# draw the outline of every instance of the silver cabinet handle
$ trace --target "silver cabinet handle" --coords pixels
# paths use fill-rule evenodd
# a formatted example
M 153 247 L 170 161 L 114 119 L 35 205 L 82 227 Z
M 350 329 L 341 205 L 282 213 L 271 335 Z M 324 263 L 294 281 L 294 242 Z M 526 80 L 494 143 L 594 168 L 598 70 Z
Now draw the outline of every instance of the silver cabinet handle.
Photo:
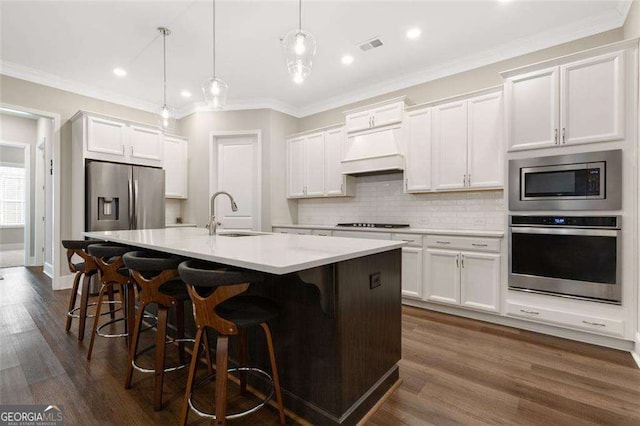
M 134 149 L 132 145 L 130 147 L 130 156 L 133 157 L 134 155 Z
M 436 243 L 441 244 L 449 244 L 452 242 L 448 241 L 436 241 Z
M 522 309 L 520 309 L 520 312 L 527 313 L 525 314 L 539 315 L 539 312 L 533 311 L 529 311 Z
M 469 174 L 467 178 L 467 186 L 470 187 L 471 185 L 471 175 Z
M 482 244 L 472 243 L 472 246 L 477 247 L 486 247 L 489 245 L 487 244 Z
M 558 128 L 554 129 L 554 144 L 558 144 L 558 129 L 556 129 Z
M 461 267 L 464 268 L 464 255 L 461 255 Z
M 124 157 L 125 153 L 125 145 L 123 144 L 121 146 L 122 150 L 122 154 Z
M 584 320 L 583 319 L 582 323 L 589 325 L 601 327 L 606 327 L 606 324 L 593 322 L 588 321 Z
M 464 174 L 463 177 L 463 186 L 466 186 L 466 174 Z
M 566 142 L 565 132 L 565 128 L 562 128 L 562 143 L 565 144 Z
M 342 192 L 344 195 L 344 184 L 342 183 L 340 187 L 341 194 Z
M 408 178 L 406 178 L 405 181 L 405 190 L 409 189 L 408 188 Z
M 456 266 L 458 269 L 459 265 L 459 255 L 456 255 Z

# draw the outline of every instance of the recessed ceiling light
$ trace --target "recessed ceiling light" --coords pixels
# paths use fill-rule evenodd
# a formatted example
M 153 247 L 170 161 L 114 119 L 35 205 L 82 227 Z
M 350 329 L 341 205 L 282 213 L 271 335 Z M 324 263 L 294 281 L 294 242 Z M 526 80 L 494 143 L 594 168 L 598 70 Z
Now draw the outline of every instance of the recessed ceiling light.
M 114 68 L 113 71 L 114 74 L 119 77 L 123 77 L 127 75 L 127 71 L 122 68 Z
M 186 98 L 190 98 L 192 96 L 191 92 L 187 90 L 183 90 L 182 92 L 181 90 L 181 95 Z
M 349 65 L 353 63 L 354 61 L 354 57 L 350 55 L 345 55 L 341 58 L 341 62 L 345 65 Z
M 421 33 L 421 29 L 419 28 L 411 28 L 413 29 L 409 29 L 406 34 L 407 38 L 412 39 L 416 39 L 420 37 Z

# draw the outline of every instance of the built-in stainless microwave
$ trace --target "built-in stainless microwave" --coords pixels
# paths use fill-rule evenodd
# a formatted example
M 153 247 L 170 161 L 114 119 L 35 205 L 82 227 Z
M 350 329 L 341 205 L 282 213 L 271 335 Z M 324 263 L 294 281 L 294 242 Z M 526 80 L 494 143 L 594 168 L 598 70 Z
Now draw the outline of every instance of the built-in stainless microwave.
M 533 210 L 563 211 L 568 210 L 620 210 L 622 206 L 621 202 L 622 150 L 611 150 L 577 154 L 509 160 L 509 208 L 514 211 Z

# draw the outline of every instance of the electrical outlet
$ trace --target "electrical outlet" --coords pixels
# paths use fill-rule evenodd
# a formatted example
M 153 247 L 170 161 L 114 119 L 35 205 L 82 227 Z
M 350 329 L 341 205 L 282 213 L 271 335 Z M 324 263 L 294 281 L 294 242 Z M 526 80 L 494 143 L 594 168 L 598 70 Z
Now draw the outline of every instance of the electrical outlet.
M 381 286 L 381 273 L 379 272 L 375 272 L 377 273 L 370 274 L 370 289 L 373 289 L 377 287 Z

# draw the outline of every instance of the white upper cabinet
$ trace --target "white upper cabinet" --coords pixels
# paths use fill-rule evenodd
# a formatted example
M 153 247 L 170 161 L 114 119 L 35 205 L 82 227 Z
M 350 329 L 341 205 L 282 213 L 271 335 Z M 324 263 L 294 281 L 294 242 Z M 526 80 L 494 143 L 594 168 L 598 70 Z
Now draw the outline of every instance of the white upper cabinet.
M 173 198 L 186 199 L 188 195 L 188 141 L 183 138 L 165 135 L 164 138 L 164 155 L 167 161 L 164 161 L 165 179 L 165 198 Z
M 505 82 L 506 128 L 509 150 L 514 151 L 577 144 L 612 141 L 624 139 L 625 113 L 625 51 L 617 51 L 564 63 L 560 60 L 554 60 L 555 66 L 539 70 L 518 72 L 509 72 Z
M 355 183 L 353 177 L 342 175 L 340 165 L 344 140 L 344 127 L 340 127 L 321 132 L 293 137 L 287 140 L 288 158 L 287 172 L 288 188 L 288 198 L 322 197 L 349 196 L 353 195 Z
M 406 192 L 421 192 L 431 190 L 431 160 L 432 138 L 432 110 L 428 108 L 407 112 L 404 124 L 406 133 L 405 166 L 405 188 Z
M 467 185 L 474 188 L 494 187 L 503 186 L 503 147 L 502 92 L 497 92 L 477 97 L 468 100 L 468 149 L 467 160 L 468 164 Z
M 561 115 L 562 143 L 571 144 L 617 140 L 624 138 L 624 52 L 620 51 L 560 66 L 562 95 L 561 100 Z
M 559 69 L 555 67 L 509 78 L 505 83 L 507 135 L 511 150 L 541 148 L 553 146 L 558 142 L 559 114 L 558 108 L 559 88 Z
M 370 106 L 365 109 L 359 109 L 346 112 L 346 130 L 348 133 L 355 132 L 401 123 L 403 118 L 404 104 L 405 106 L 404 98 L 396 98 L 379 104 Z
M 305 180 L 306 184 L 305 191 L 305 195 L 313 197 L 324 195 L 324 166 L 325 161 L 324 142 L 324 133 L 319 133 L 307 137 L 305 141 Z
M 467 163 L 467 101 L 458 101 L 434 107 L 434 156 L 433 160 L 434 182 L 435 189 L 442 190 L 464 188 L 466 185 Z
M 83 152 L 85 157 L 92 159 L 159 167 L 163 166 L 163 136 L 161 131 L 156 127 L 136 124 L 110 117 L 106 117 L 91 113 L 80 112 L 74 117 L 83 118 L 86 131 L 83 135 L 84 141 L 84 148 Z

